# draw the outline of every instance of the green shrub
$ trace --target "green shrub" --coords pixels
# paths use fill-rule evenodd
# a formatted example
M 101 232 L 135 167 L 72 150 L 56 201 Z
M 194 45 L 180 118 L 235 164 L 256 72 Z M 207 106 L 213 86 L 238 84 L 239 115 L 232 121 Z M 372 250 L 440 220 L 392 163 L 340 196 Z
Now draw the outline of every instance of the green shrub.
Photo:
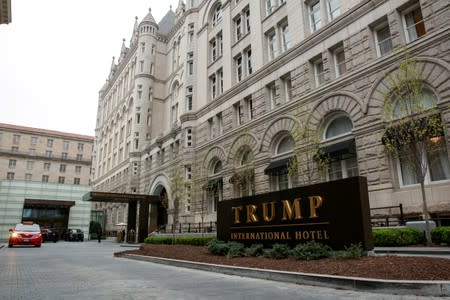
M 362 247 L 361 243 L 357 244 L 351 244 L 349 247 L 345 246 L 344 249 L 346 250 L 333 251 L 330 256 L 334 259 L 355 259 L 360 258 L 367 255 L 367 253 Z
M 264 251 L 264 246 L 261 244 L 253 244 L 249 247 L 244 249 L 244 255 L 247 256 L 252 256 L 254 257 L 263 255 Z
M 450 245 L 450 226 L 441 226 L 443 227 L 438 227 L 434 228 L 431 232 L 431 238 L 433 243 L 436 244 L 446 243 L 446 244 Z
M 291 254 L 295 259 L 300 260 L 298 259 L 307 260 L 312 260 L 321 258 L 328 257 L 332 249 L 328 246 L 314 241 L 310 241 L 306 243 L 299 244 L 294 248 L 292 249 Z
M 236 242 L 229 242 L 228 244 L 228 248 L 227 257 L 230 258 L 236 257 L 240 257 L 244 255 L 244 245 L 240 243 Z
M 290 252 L 290 249 L 288 245 L 284 244 L 273 244 L 272 248 L 265 251 L 264 252 L 263 256 L 267 258 L 279 259 L 283 259 L 288 257 Z
M 215 239 L 210 241 L 207 244 L 208 251 L 212 254 L 217 255 L 223 255 L 221 256 L 227 255 L 228 251 L 229 251 L 229 247 L 228 243 Z
M 414 228 L 404 227 L 398 227 L 396 228 L 373 228 L 372 233 L 375 246 L 404 246 L 424 243 L 424 237 L 423 233 L 419 230 Z

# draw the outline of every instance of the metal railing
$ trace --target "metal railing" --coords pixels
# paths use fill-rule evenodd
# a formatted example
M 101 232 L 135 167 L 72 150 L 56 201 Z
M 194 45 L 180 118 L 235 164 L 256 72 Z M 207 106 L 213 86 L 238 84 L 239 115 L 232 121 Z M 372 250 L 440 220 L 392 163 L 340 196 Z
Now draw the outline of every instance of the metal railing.
M 402 204 L 400 204 L 396 206 L 389 206 L 383 207 L 371 208 L 371 222 L 373 227 L 392 226 L 401 226 L 405 224 L 404 216 L 403 212 L 403 208 Z M 374 210 L 375 211 L 378 210 L 387 210 L 388 212 L 389 213 L 384 213 L 377 215 L 372 215 Z M 397 210 L 399 211 L 396 213 L 392 213 L 392 209 Z
M 159 226 L 158 231 L 160 233 L 212 233 L 217 231 L 217 224 L 218 223 L 210 221 L 212 222 L 207 222 L 201 223 L 203 222 L 193 223 L 182 223 L 165 225 Z

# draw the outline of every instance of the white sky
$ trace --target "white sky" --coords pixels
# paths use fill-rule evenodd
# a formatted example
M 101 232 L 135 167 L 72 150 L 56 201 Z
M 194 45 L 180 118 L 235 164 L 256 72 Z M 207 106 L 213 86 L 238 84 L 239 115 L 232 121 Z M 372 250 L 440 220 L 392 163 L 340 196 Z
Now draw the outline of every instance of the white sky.
M 128 47 L 136 16 L 140 22 L 151 8 L 152 14 L 158 23 L 171 7 L 175 11 L 179 0 L 22 0 L 13 0 L 12 5 L 12 23 L 0 25 L 0 123 L 5 123 L 94 136 L 98 94 L 109 73 L 113 55 L 119 57 L 123 37 Z

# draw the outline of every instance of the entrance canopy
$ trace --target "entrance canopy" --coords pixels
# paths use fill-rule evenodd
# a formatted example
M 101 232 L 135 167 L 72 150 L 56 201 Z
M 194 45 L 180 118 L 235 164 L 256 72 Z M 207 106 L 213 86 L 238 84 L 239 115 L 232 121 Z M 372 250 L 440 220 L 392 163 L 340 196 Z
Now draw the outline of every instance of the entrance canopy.
M 75 201 L 66 201 L 52 200 L 32 199 L 25 199 L 24 204 L 25 207 L 40 207 L 45 208 L 43 207 L 54 208 L 69 208 L 74 205 L 75 205 Z
M 153 195 L 137 194 L 116 193 L 104 192 L 87 192 L 82 198 L 83 201 L 99 202 L 118 203 L 127 203 L 136 201 L 140 202 L 141 201 L 152 203 L 156 203 L 160 201 L 160 196 Z

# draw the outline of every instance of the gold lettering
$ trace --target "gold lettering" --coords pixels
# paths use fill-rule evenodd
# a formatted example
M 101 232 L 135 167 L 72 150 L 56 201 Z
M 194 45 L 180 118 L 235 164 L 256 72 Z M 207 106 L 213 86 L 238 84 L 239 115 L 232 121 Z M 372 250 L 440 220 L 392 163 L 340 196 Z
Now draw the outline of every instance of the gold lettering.
M 255 233 L 250 233 L 250 239 L 254 240 L 255 238 Z
M 280 232 L 274 232 L 274 239 L 279 239 L 280 238 L 279 233 Z
M 297 231 L 296 233 L 295 231 L 295 239 L 297 240 L 301 240 L 302 238 L 301 232 Z
M 314 241 L 315 239 L 315 235 L 317 231 L 310 231 L 311 237 Z
M 239 207 L 232 207 L 232 209 L 234 212 L 234 224 L 236 224 L 240 223 L 240 211 L 242 211 L 243 207 L 241 206 L 237 206 Z
M 302 234 L 302 236 L 304 240 L 308 240 L 309 239 L 309 235 L 308 231 L 303 231 Z
M 276 202 L 270 202 L 271 207 L 271 211 L 270 216 L 269 218 L 268 211 L 268 204 L 270 203 L 264 203 L 262 204 L 263 208 L 263 215 L 264 221 L 269 222 L 273 221 L 275 217 L 275 206 Z
M 309 198 L 308 196 L 310 203 L 310 218 L 314 218 L 318 217 L 317 212 L 316 210 L 321 207 L 323 202 L 323 198 L 320 196 L 310 196 Z
M 258 222 L 258 219 L 255 213 L 256 213 L 256 210 L 257 206 L 255 205 L 247 205 L 247 221 L 245 222 L 249 223 L 254 222 Z
M 292 219 L 294 215 L 294 219 L 300 219 L 302 218 L 301 214 L 300 205 L 300 198 L 295 198 L 291 207 L 289 200 L 284 200 L 282 201 L 283 205 L 283 214 L 282 221 L 288 220 L 286 219 L 292 220 Z
M 323 231 L 324 235 L 324 239 L 327 239 L 328 241 L 329 238 L 327 230 L 325 230 Z
M 322 240 L 323 239 L 322 235 L 322 231 L 318 230 L 317 233 L 317 238 L 318 240 Z

